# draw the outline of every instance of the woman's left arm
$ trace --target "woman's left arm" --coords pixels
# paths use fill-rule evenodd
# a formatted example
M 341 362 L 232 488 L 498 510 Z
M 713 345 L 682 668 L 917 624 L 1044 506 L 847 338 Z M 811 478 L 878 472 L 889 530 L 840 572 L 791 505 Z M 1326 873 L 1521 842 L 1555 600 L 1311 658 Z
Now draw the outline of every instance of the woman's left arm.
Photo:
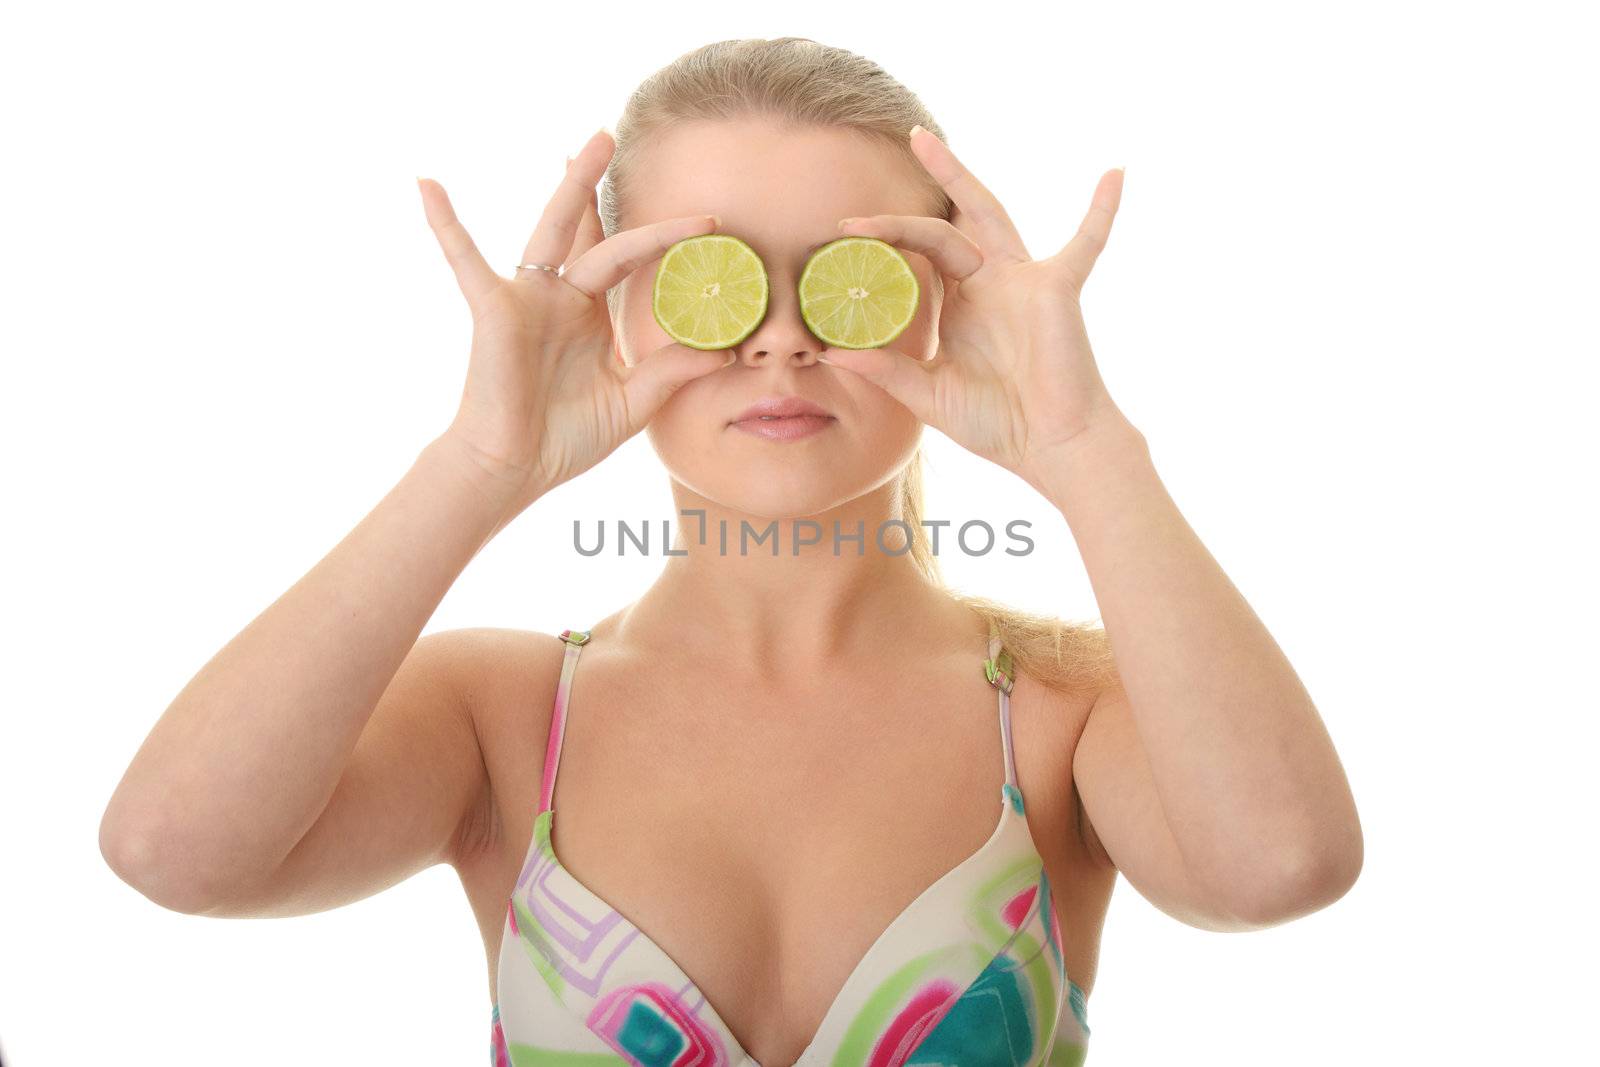
M 951 219 L 880 214 L 841 222 L 843 232 L 874 237 L 927 257 L 941 275 L 937 352 L 928 360 L 890 348 L 829 351 L 822 361 L 868 378 L 951 439 L 1023 477 L 1061 510 L 1079 546 L 1114 653 L 1118 681 L 1097 699 L 1077 744 L 1072 771 L 1093 834 L 1107 858 L 1152 902 L 1192 925 L 1215 929 L 1247 929 L 1275 924 L 1326 905 L 1348 891 L 1362 867 L 1363 834 L 1341 763 L 1312 700 L 1274 639 L 1181 515 L 1153 468 L 1146 440 L 1111 399 L 1095 363 L 1080 310 L 1080 292 L 1106 242 L 1121 198 L 1122 173 L 1103 174 L 1078 232 L 1055 256 L 1033 261 L 1004 207 L 939 138 L 916 127 L 909 147 L 954 202 Z
M 1144 436 L 1115 415 L 1030 469 L 1029 478 L 1063 514 L 1080 549 L 1113 650 L 1120 684 L 1100 694 L 1077 743 L 1072 769 L 1088 821 L 1105 852 L 1128 879 L 1170 913 L 1205 929 L 1247 929 L 1273 925 L 1328 905 L 1349 890 L 1362 867 L 1362 835 L 1354 801 L 1334 746 L 1308 693 L 1269 631 L 1184 519 L 1155 471 Z

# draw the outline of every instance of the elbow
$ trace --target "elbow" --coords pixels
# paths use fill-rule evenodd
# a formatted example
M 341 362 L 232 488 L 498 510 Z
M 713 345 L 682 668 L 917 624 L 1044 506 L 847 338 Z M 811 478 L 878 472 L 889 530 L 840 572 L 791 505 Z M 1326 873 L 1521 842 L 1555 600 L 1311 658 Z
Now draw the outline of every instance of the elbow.
M 1345 832 L 1292 853 L 1291 858 L 1281 865 L 1275 877 L 1259 879 L 1234 910 L 1238 917 L 1254 928 L 1263 928 L 1281 924 L 1325 908 L 1340 899 L 1353 887 L 1361 872 L 1364 860 L 1363 843 L 1359 825 L 1354 825 Z
M 195 876 L 192 864 L 185 864 L 181 858 L 185 850 L 171 834 L 153 825 L 131 826 L 116 821 L 108 809 L 99 826 L 99 849 L 106 864 L 122 881 L 159 906 L 184 914 L 204 914 L 211 906 L 211 898 L 203 879 Z

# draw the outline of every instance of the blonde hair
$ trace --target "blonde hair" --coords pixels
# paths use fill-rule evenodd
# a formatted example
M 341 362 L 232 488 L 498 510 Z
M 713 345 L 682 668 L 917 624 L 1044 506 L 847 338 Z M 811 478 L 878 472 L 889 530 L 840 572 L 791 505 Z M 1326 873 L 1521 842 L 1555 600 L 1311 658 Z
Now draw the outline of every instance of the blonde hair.
M 771 39 L 730 39 L 707 44 L 684 54 L 648 77 L 631 93 L 613 131 L 615 150 L 599 189 L 597 207 L 606 238 L 618 232 L 622 204 L 636 179 L 637 164 L 648 144 L 678 123 L 763 117 L 784 125 L 845 128 L 904 157 L 907 179 L 920 183 L 927 193 L 932 217 L 950 219 L 954 202 L 912 153 L 906 133 L 917 123 L 947 142 L 946 134 L 915 94 L 869 58 L 807 38 L 790 36 Z M 989 598 L 963 593 L 946 586 L 922 521 L 924 508 L 923 453 L 920 446 L 898 476 L 899 516 L 912 532 L 909 554 L 926 579 L 980 616 L 1013 656 L 1015 670 L 1056 689 L 1072 692 L 1096 692 L 1117 682 L 1110 647 L 1103 628 L 1019 610 Z M 615 320 L 620 287 L 613 287 L 606 297 Z

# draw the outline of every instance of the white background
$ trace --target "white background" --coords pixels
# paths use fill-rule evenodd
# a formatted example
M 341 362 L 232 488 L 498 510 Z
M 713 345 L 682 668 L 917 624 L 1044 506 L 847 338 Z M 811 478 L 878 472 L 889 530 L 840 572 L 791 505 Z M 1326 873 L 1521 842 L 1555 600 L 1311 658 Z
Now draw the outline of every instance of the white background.
M 455 412 L 470 320 L 422 213 L 414 176 L 440 179 L 490 262 L 510 271 L 565 162 L 642 78 L 682 52 L 719 38 L 800 34 L 869 55 L 918 93 L 1042 258 L 1070 238 L 1104 169 L 1127 166 L 1122 210 L 1083 301 L 1100 368 L 1184 514 L 1284 647 L 1329 724 L 1359 801 L 1367 853 L 1361 881 L 1333 907 L 1272 930 L 1231 936 L 1187 928 L 1118 884 L 1089 1011 L 1092 1064 L 1556 1063 L 1592 1056 L 1594 769 L 1594 431 L 1597 283 L 1594 36 L 1576 22 L 1579 5 L 1374 4 L 806 5 L 789 13 L 708 1 L 691 5 L 35 5 L 10 13 L 0 44 L 4 123 L 0 434 L 4 434 L 6 706 L 0 736 L 0 1043 L 8 1067 L 78 1064 L 486 1063 L 490 1007 L 480 940 L 454 872 L 442 865 L 356 905 L 304 918 L 234 922 L 165 912 L 122 883 L 100 859 L 97 824 L 122 770 L 157 717 L 201 664 L 360 521 Z M 662 557 L 582 559 L 569 549 L 573 518 L 670 515 L 664 474 L 641 434 L 597 468 L 538 502 L 470 564 L 427 626 L 584 627 L 638 595 Z M 931 515 L 1031 518 L 1033 556 L 941 557 L 953 585 L 1073 619 L 1099 616 L 1066 522 L 1021 482 L 929 430 Z

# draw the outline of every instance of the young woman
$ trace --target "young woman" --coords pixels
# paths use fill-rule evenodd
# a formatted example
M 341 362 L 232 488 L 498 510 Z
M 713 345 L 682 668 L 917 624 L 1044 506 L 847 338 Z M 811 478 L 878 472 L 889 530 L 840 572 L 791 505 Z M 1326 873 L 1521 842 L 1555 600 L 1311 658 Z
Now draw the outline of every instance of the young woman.
M 611 138 L 600 131 L 576 153 L 510 277 L 486 264 L 436 182 L 420 182 L 426 214 L 474 316 L 471 356 L 458 414 L 384 500 L 320 562 L 209 661 L 151 730 L 105 813 L 101 847 L 118 874 L 163 906 L 211 916 L 299 915 L 357 901 L 440 861 L 458 869 L 487 948 L 492 1062 L 674 1064 L 1073 1064 L 1083 1061 L 1100 932 L 1116 872 L 1179 921 L 1218 931 L 1274 925 L 1337 900 L 1360 871 L 1363 840 L 1350 790 L 1316 708 L 1272 638 L 1182 518 L 1157 477 L 1143 437 L 1108 395 L 1092 357 L 1077 298 L 1111 229 L 1123 178 L 1103 175 L 1078 233 L 1057 254 L 1034 260 L 999 201 L 948 147 L 918 98 L 866 59 L 803 38 L 716 42 L 680 58 L 638 88 Z M 639 430 L 647 430 L 687 520 L 658 580 L 630 605 L 555 635 L 483 628 L 417 635 L 475 552 L 544 493 L 591 468 Z M 1047 496 L 1071 524 L 1106 624 L 1100 631 L 946 589 L 922 519 L 918 444 L 928 424 Z M 844 233 L 878 237 L 906 254 L 924 294 L 915 323 L 882 350 L 825 350 L 798 314 L 795 282 L 813 248 Z M 701 352 L 667 338 L 650 309 L 654 266 L 675 241 L 713 231 L 738 235 L 759 253 L 772 284 L 765 319 L 731 351 Z M 784 550 L 738 551 L 738 529 L 774 521 Z M 798 399 L 814 413 L 778 427 L 750 409 Z M 891 519 L 911 538 L 880 549 L 874 534 Z M 818 522 L 825 536 L 806 545 L 799 520 Z

